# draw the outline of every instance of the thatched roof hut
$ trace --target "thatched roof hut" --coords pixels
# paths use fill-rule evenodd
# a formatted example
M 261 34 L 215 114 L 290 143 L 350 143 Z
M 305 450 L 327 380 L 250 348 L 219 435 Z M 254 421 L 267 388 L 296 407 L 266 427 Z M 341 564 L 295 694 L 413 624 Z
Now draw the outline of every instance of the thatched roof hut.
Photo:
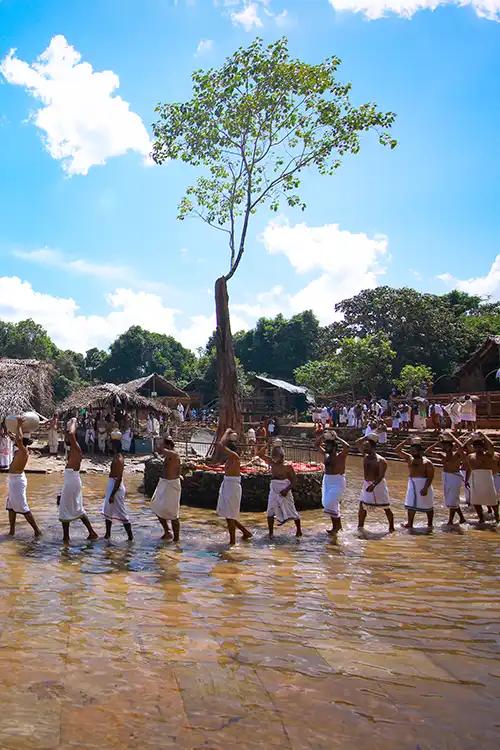
M 119 386 L 128 392 L 140 395 L 147 398 L 159 399 L 164 404 L 168 406 L 175 407 L 179 401 L 185 405 L 189 405 L 190 401 L 189 394 L 175 385 L 162 376 L 156 373 L 151 374 L 122 384 Z
M 54 411 L 53 394 L 53 378 L 54 372 L 53 367 L 49 363 L 36 360 L 0 358 L 0 421 L 10 414 L 18 414 L 23 411 L 33 410 L 46 417 L 50 417 Z
M 115 409 L 120 408 L 127 411 L 136 410 L 150 411 L 158 414 L 169 415 L 171 410 L 159 403 L 131 391 L 125 390 L 123 386 L 110 383 L 106 383 L 83 387 L 74 391 L 58 405 L 58 414 L 63 415 L 81 409 Z

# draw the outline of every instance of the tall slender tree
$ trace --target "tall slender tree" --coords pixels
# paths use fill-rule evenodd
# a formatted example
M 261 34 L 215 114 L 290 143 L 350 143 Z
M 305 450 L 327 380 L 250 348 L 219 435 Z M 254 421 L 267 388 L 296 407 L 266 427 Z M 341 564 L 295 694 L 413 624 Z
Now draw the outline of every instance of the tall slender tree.
M 391 112 L 383 113 L 372 102 L 356 107 L 350 101 L 350 84 L 337 81 L 338 57 L 331 57 L 316 65 L 290 58 L 287 39 L 281 39 L 266 47 L 258 38 L 246 48 L 239 48 L 219 69 L 197 70 L 192 74 L 193 90 L 191 99 L 183 103 L 167 103 L 156 106 L 158 120 L 154 126 L 153 158 L 159 165 L 170 159 L 178 159 L 201 169 L 202 173 L 179 204 L 179 219 L 194 215 L 225 234 L 228 244 L 228 270 L 215 281 L 216 337 L 220 408 L 219 431 L 231 426 L 241 432 L 242 419 L 229 311 L 227 283 L 237 271 L 245 251 L 251 219 L 258 209 L 267 205 L 274 211 L 278 211 L 281 202 L 306 209 L 299 192 L 301 173 L 310 166 L 323 175 L 331 175 L 338 169 L 345 154 L 358 154 L 362 133 L 375 130 L 381 144 L 393 147 L 397 144 L 388 132 L 396 116 Z

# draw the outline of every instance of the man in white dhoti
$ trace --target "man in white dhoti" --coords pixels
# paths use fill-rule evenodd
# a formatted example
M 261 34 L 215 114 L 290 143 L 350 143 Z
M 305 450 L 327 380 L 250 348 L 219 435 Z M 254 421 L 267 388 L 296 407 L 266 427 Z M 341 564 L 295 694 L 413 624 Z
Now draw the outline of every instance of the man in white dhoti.
M 244 539 L 252 538 L 253 534 L 239 522 L 242 490 L 241 489 L 240 457 L 238 453 L 237 436 L 232 429 L 228 428 L 219 443 L 219 449 L 225 456 L 225 474 L 220 488 L 216 511 L 219 516 L 226 519 L 231 545 L 236 544 L 236 529 L 240 530 Z
M 54 415 L 50 421 L 48 427 L 48 439 L 49 455 L 57 455 L 58 451 L 59 441 L 59 425 L 57 416 Z
M 31 439 L 23 436 L 22 428 L 23 418 L 18 416 L 15 440 L 16 450 L 9 469 L 9 474 L 8 495 L 6 508 L 9 516 L 9 535 L 14 536 L 17 514 L 22 514 L 33 529 L 35 537 L 41 536 L 41 532 L 32 514 L 26 497 L 27 481 L 25 473 L 25 469 L 29 456 L 29 447 L 32 443 Z
M 97 427 L 97 443 L 98 449 L 101 453 L 106 454 L 107 429 L 106 424 L 103 420 L 99 420 Z
M 467 431 L 474 431 L 476 428 L 476 405 L 472 399 L 470 395 L 466 395 L 461 405 L 461 413 L 462 427 Z
M 82 450 L 76 438 L 76 432 L 77 420 L 74 418 L 69 421 L 65 441 L 66 445 L 69 450 L 64 476 L 63 487 L 58 501 L 59 511 L 59 518 L 63 528 L 63 541 L 66 545 L 70 540 L 69 530 L 71 521 L 80 519 L 88 532 L 87 539 L 95 541 L 98 537 L 89 520 L 83 504 L 82 485 L 80 474 L 80 470 L 82 458 Z
M 271 468 L 271 480 L 268 500 L 267 515 L 269 537 L 273 539 L 274 531 L 274 524 L 275 518 L 280 526 L 291 520 L 295 522 L 297 538 L 302 536 L 300 516 L 296 509 L 292 491 L 296 484 L 296 475 L 292 465 L 285 463 L 285 454 L 282 446 L 274 446 L 270 456 L 266 456 Z
M 0 470 L 7 470 L 10 466 L 13 456 L 13 445 L 12 441 L 4 424 L 2 424 L 0 428 Z
M 345 472 L 346 468 L 346 461 L 350 448 L 349 444 L 343 440 L 333 431 L 327 431 L 324 435 L 324 444 L 319 448 L 324 457 L 324 472 L 322 486 L 322 503 L 325 513 L 331 518 L 332 528 L 326 531 L 330 534 L 334 534 L 342 529 L 340 505 L 346 486 Z
M 458 515 L 460 523 L 465 523 L 466 520 L 460 507 L 460 497 L 461 489 L 464 484 L 464 478 L 460 471 L 463 464 L 467 464 L 467 456 L 461 443 L 455 438 L 451 432 L 446 431 L 441 436 L 440 440 L 436 442 L 425 451 L 425 455 L 431 455 L 438 447 L 437 454 L 442 459 L 442 467 L 443 497 L 445 506 L 449 511 L 448 525 L 452 525 L 455 515 Z
M 397 446 L 395 450 L 398 455 L 408 463 L 409 477 L 405 502 L 408 517 L 408 521 L 403 528 L 413 529 L 416 512 L 424 512 L 427 517 L 427 526 L 430 530 L 433 526 L 434 509 L 433 504 L 434 498 L 432 484 L 434 476 L 434 464 L 424 456 L 424 448 L 419 437 L 413 437 L 410 441 L 409 452 L 402 449 L 407 445 L 408 440 L 404 441 Z
M 124 459 L 121 449 L 121 433 L 115 430 L 111 434 L 111 448 L 113 455 L 107 487 L 102 509 L 102 512 L 105 518 L 105 524 L 106 528 L 105 539 L 110 539 L 113 520 L 119 520 L 123 525 L 128 537 L 129 542 L 133 540 L 132 529 L 125 502 L 126 490 L 123 480 L 124 466 Z
M 390 505 L 389 493 L 385 477 L 387 469 L 387 461 L 375 451 L 378 440 L 377 434 L 373 432 L 357 440 L 355 444 L 361 448 L 363 456 L 364 479 L 360 497 L 358 516 L 358 529 L 364 529 L 368 509 L 380 508 L 384 510 L 389 524 L 389 533 L 394 532 L 394 517 Z
M 164 459 L 162 473 L 152 499 L 151 508 L 160 522 L 164 531 L 162 539 L 168 539 L 173 538 L 167 523 L 171 522 L 174 542 L 179 541 L 180 525 L 179 517 L 180 513 L 181 483 L 181 466 L 180 457 L 175 448 L 175 442 L 168 436 L 164 441 L 163 453 Z
M 446 406 L 444 408 L 450 418 L 452 431 L 460 432 L 461 416 L 461 403 L 457 400 L 455 400 Z
M 497 493 L 493 476 L 497 465 L 495 458 L 494 446 L 490 439 L 480 431 L 470 436 L 464 444 L 464 450 L 471 444 L 474 452 L 468 454 L 468 469 L 466 475 L 466 480 L 470 486 L 470 501 L 475 510 L 480 522 L 484 521 L 483 505 L 492 509 L 496 522 L 499 523 L 499 510 Z

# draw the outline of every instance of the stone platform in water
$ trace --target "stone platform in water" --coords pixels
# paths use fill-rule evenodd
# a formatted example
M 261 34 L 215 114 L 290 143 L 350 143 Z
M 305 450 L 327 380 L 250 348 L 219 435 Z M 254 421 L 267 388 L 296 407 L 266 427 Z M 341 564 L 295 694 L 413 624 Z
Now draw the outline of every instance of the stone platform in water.
M 216 509 L 219 488 L 223 478 L 221 471 L 194 470 L 184 474 L 181 503 L 196 507 L 212 509 Z M 270 473 L 256 473 L 242 473 L 242 499 L 241 508 L 242 512 L 264 512 L 267 507 L 270 479 Z M 309 510 L 321 508 L 321 485 L 323 473 L 319 471 L 297 472 L 297 485 L 294 491 L 295 504 L 298 510 Z M 144 490 L 147 497 L 152 497 L 161 474 L 163 463 L 160 459 L 151 459 L 145 464 L 144 479 Z

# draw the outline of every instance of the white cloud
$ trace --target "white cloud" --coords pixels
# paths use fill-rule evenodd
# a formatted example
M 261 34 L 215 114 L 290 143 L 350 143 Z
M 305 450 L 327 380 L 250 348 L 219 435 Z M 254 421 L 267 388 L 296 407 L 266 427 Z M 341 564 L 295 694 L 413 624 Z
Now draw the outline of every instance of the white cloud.
M 24 87 L 42 105 L 32 114 L 31 119 L 44 134 L 43 138 L 46 149 L 53 158 L 61 161 L 65 172 L 69 175 L 85 175 L 92 166 L 105 164 L 110 157 L 122 155 L 129 151 L 137 151 L 148 161 L 151 148 L 150 138 L 140 116 L 131 111 L 129 103 L 114 93 L 119 86 L 119 77 L 112 70 L 94 71 L 89 63 L 81 61 L 81 54 L 68 43 L 63 35 L 53 36 L 47 48 L 32 65 L 16 57 L 16 50 L 11 50 L 0 64 L 0 71 L 8 83 Z
M 44 248 L 31 251 L 24 251 L 20 250 L 14 251 L 13 255 L 18 258 L 41 265 L 79 274 L 109 280 L 129 280 L 134 276 L 134 272 L 130 267 L 111 264 L 105 264 L 89 262 L 83 259 L 69 259 L 58 251 L 47 248 Z
M 211 39 L 202 39 L 198 44 L 195 56 L 200 57 L 204 55 L 212 52 L 214 48 L 214 41 Z
M 60 297 L 36 291 L 30 283 L 17 277 L 0 277 L 0 320 L 15 322 L 31 318 L 44 327 L 57 345 L 63 349 L 71 349 L 82 353 L 93 347 L 107 348 L 114 339 L 133 325 L 138 325 L 150 331 L 172 335 L 185 346 L 194 350 L 205 345 L 215 326 L 215 315 L 181 316 L 179 310 L 166 306 L 159 294 L 120 287 L 104 297 L 108 310 L 103 314 L 82 314 L 75 300 L 70 297 Z M 235 314 L 232 322 L 234 331 L 249 327 L 247 321 Z
M 494 300 L 500 300 L 500 255 L 497 255 L 493 261 L 489 270 L 484 276 L 470 278 L 463 280 L 457 278 L 448 273 L 438 275 L 437 278 L 453 288 L 475 295 L 491 297 Z
M 259 14 L 258 5 L 254 2 L 244 5 L 240 10 L 231 12 L 231 19 L 234 25 L 238 25 L 243 27 L 245 31 L 249 32 L 254 29 L 261 28 L 263 24 Z
M 433 10 L 442 5 L 456 5 L 460 7 L 471 6 L 478 16 L 489 20 L 500 21 L 500 0 L 329 0 L 332 7 L 338 11 L 346 11 L 363 13 L 368 19 L 373 20 L 384 17 L 389 13 L 393 13 L 405 18 L 410 18 L 417 12 L 424 9 Z
M 366 233 L 353 233 L 341 229 L 337 223 L 312 228 L 304 223 L 289 226 L 287 222 L 270 222 L 262 234 L 262 241 L 270 255 L 284 255 L 298 274 L 307 274 L 319 272 L 318 276 L 307 283 L 301 290 L 294 294 L 287 293 L 282 287 L 276 286 L 268 292 L 256 296 L 256 302 L 251 305 L 233 305 L 233 309 L 256 318 L 262 315 L 276 315 L 279 311 L 286 315 L 292 315 L 307 309 L 313 309 L 323 325 L 331 322 L 335 316 L 334 307 L 335 303 L 360 291 L 377 285 L 379 276 L 386 272 L 381 264 L 388 256 L 388 239 L 384 236 L 369 237 Z

